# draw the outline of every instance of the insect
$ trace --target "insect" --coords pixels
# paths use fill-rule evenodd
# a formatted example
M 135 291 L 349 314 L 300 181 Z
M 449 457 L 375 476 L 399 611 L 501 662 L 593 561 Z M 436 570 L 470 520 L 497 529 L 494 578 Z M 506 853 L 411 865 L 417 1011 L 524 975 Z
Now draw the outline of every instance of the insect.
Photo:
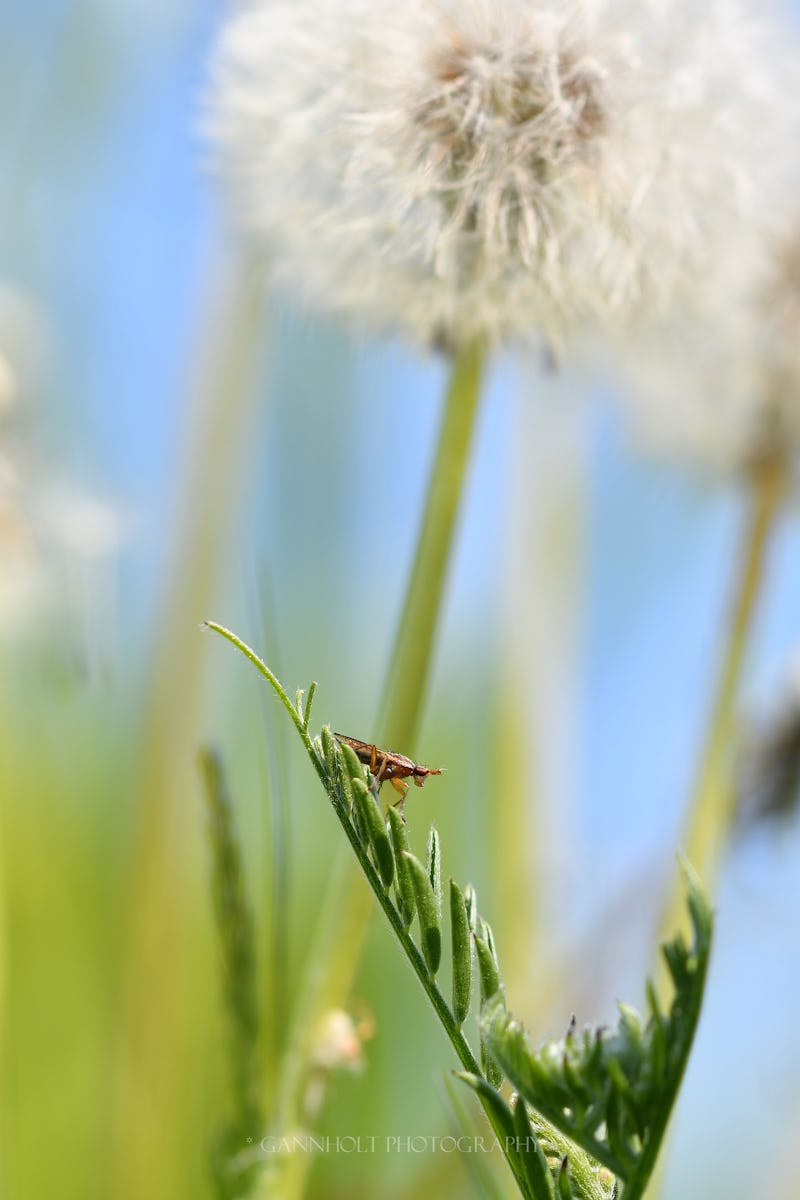
M 337 740 L 350 746 L 361 762 L 368 766 L 379 787 L 387 779 L 400 794 L 401 798 L 398 804 L 404 801 L 409 785 L 403 781 L 410 777 L 416 786 L 422 787 L 428 775 L 440 775 L 443 771 L 438 768 L 430 768 L 416 763 L 406 756 L 392 751 L 383 750 L 372 744 L 338 733 L 333 733 Z

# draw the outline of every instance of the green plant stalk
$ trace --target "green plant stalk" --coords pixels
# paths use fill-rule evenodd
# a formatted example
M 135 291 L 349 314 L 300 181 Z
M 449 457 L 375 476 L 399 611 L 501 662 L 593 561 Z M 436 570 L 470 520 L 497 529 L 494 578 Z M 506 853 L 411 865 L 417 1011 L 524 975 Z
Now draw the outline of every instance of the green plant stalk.
M 445 998 L 431 974 L 423 956 L 413 941 L 369 857 L 366 848 L 359 842 L 354 828 L 340 813 L 338 806 L 334 806 L 334 810 L 353 850 L 362 872 L 399 942 L 409 963 L 443 1028 L 464 1070 L 474 1075 L 482 1077 L 480 1066 L 467 1040 L 454 1018 Z M 245 643 L 229 630 L 215 622 L 209 621 L 204 625 L 232 643 L 255 665 L 276 693 L 292 719 L 326 792 L 328 788 L 325 770 L 315 750 L 302 717 L 292 704 L 279 681 L 264 663 Z M 509 1164 L 523 1196 L 529 1196 L 527 1184 L 506 1145 L 505 1132 L 488 1105 L 479 1097 L 493 1130 Z
M 433 977 L 423 956 L 411 938 L 391 900 L 389 893 L 384 890 L 377 872 L 357 838 L 351 825 L 340 819 L 340 823 L 345 831 L 352 848 L 375 896 L 384 912 L 415 974 L 438 1018 L 463 1068 L 471 1074 L 483 1076 L 480 1066 L 459 1026 L 454 1019 L 446 1000 Z M 507 1150 L 505 1140 L 506 1134 L 490 1107 L 479 1097 L 485 1112 L 523 1196 L 528 1196 L 527 1184 L 511 1154 Z
M 477 344 L 472 344 L 460 352 L 454 361 L 437 448 L 428 488 L 423 520 L 391 658 L 378 721 L 379 736 L 382 743 L 413 753 L 431 672 L 435 638 L 454 539 L 454 533 L 464 487 L 479 406 L 485 351 Z
M 734 591 L 726 644 L 683 844 L 684 854 L 711 888 L 734 814 L 735 802 L 731 774 L 730 755 L 736 727 L 738 697 L 744 663 L 763 582 L 768 552 L 786 481 L 786 463 L 777 454 L 763 457 L 752 467 L 749 479 L 749 514 Z M 663 916 L 659 941 L 670 940 L 680 929 L 687 931 L 680 887 L 673 887 Z M 659 963 L 657 977 L 659 985 L 670 985 L 663 964 Z

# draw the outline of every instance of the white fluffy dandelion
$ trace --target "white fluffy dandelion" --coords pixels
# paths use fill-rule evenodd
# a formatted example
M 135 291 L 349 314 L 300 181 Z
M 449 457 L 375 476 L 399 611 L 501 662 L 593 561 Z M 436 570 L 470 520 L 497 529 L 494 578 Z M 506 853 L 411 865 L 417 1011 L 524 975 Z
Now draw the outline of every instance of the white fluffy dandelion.
M 800 208 L 785 220 L 781 235 L 762 227 L 761 252 L 748 261 L 733 254 L 718 276 L 696 290 L 685 308 L 635 342 L 621 349 L 618 358 L 624 374 L 621 390 L 624 406 L 632 419 L 635 436 L 646 451 L 717 474 L 746 473 L 766 456 L 790 463 L 800 455 Z M 786 188 L 786 199 L 796 204 L 797 185 Z M 796 137 L 800 138 L 800 121 L 796 121 Z
M 537 334 L 556 346 L 583 320 L 663 306 L 714 266 L 732 240 L 742 245 L 759 199 L 765 143 L 775 97 L 770 63 L 758 54 L 756 33 L 732 0 L 675 0 L 668 4 L 652 0 L 407 0 L 402 5 L 383 0 L 256 0 L 227 24 L 217 50 L 207 124 L 242 223 L 266 251 L 275 277 L 316 307 L 345 314 L 366 327 L 405 331 L 425 344 L 461 345 L 477 336 L 489 342 Z

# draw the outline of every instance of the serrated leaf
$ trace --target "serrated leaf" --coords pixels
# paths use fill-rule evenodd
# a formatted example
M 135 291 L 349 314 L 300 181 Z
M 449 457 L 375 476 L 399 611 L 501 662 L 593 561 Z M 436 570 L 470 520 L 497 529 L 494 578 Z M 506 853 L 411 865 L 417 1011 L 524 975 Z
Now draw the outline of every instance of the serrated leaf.
M 576 1038 L 572 1026 L 562 1043 L 546 1042 L 538 1050 L 533 1048 L 519 1023 L 506 1010 L 502 992 L 487 998 L 481 1012 L 481 1033 L 493 1057 L 525 1101 L 593 1157 L 614 1172 L 624 1185 L 625 1200 L 640 1200 L 651 1175 L 682 1078 L 699 1017 L 710 949 L 712 922 L 709 904 L 692 870 L 684 869 L 695 940 L 690 949 L 678 939 L 664 947 L 677 988 L 668 1013 L 662 1013 L 651 986 L 648 991 L 649 1019 L 645 1024 L 634 1010 L 622 1004 L 617 1029 L 599 1029 Z M 489 957 L 488 948 L 479 953 L 479 965 L 485 965 Z

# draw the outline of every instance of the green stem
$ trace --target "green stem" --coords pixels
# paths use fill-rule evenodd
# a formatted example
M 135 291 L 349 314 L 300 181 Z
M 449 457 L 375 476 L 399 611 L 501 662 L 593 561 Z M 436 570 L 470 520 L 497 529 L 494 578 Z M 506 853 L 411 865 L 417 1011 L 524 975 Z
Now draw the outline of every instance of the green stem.
M 291 702 L 286 692 L 274 674 L 257 654 L 231 631 L 215 622 L 209 621 L 203 624 L 229 641 L 256 667 L 272 688 L 291 717 L 320 780 L 332 801 L 332 806 L 372 891 L 389 922 L 405 954 L 464 1069 L 475 1076 L 483 1077 L 479 1063 L 419 950 L 413 941 L 357 834 L 354 827 L 330 791 L 325 767 L 309 736 L 303 714 Z M 523 1195 L 528 1197 L 529 1190 L 519 1165 L 514 1159 L 506 1140 L 506 1133 L 489 1104 L 478 1096 Z
M 441 611 L 445 584 L 478 412 L 484 357 L 483 349 L 474 343 L 461 352 L 454 362 L 436 454 L 429 483 L 422 526 L 390 662 L 378 724 L 381 741 L 412 753 L 430 678 L 435 637 Z
M 770 542 L 785 485 L 785 464 L 776 454 L 760 459 L 751 472 L 749 480 L 750 511 L 735 585 L 726 645 L 683 845 L 685 854 L 707 886 L 711 886 L 734 814 L 734 792 L 731 775 L 731 750 L 735 735 L 738 698 L 744 662 L 763 581 Z M 680 888 L 676 888 L 672 892 L 662 920 L 660 942 L 670 940 L 686 923 Z M 660 982 L 667 979 L 660 965 Z
M 447 1002 L 430 972 L 424 958 L 405 927 L 400 916 L 352 826 L 336 808 L 337 815 L 371 889 L 384 912 L 415 974 L 438 1018 L 463 1068 L 469 1073 L 483 1078 L 483 1072 L 468 1042 L 452 1014 Z M 529 1196 L 528 1185 L 507 1144 L 507 1134 L 488 1103 L 479 1095 L 477 1095 L 523 1196 Z
M 307 728 L 304 717 L 292 703 L 276 676 L 256 653 L 232 631 L 214 621 L 203 621 L 202 626 L 219 634 L 234 645 L 257 669 L 264 677 L 276 693 L 290 717 L 314 763 L 321 780 L 325 784 L 324 771 L 316 756 Z M 310 688 L 309 694 L 314 695 Z

